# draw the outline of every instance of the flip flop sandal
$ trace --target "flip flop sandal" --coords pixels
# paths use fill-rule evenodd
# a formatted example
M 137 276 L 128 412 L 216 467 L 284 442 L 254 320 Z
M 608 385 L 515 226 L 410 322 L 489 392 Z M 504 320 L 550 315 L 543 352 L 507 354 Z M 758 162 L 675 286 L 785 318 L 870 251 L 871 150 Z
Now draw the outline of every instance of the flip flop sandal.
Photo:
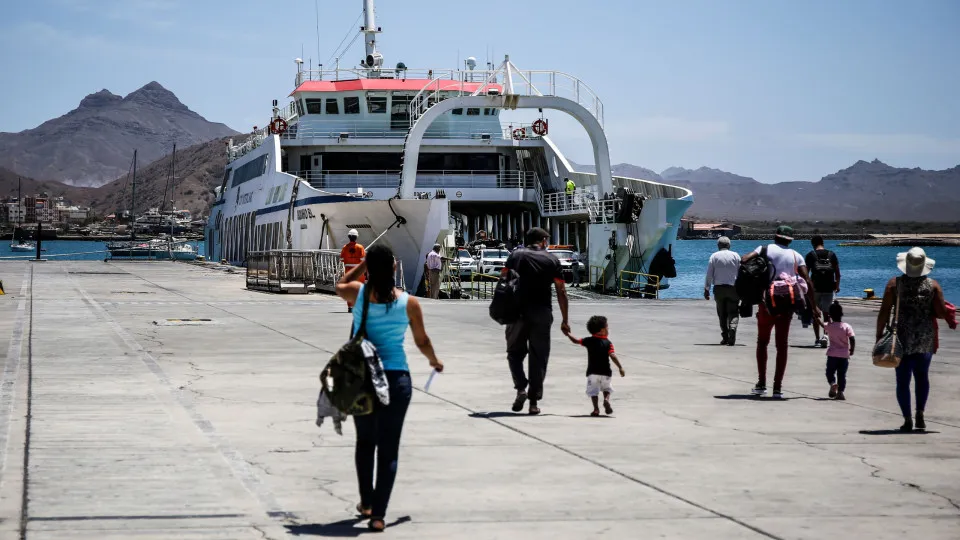
M 597 410 L 595 410 L 590 413 L 591 418 L 592 417 L 598 417 L 600 416 L 600 412 Z
M 371 517 L 372 513 L 372 508 L 364 508 L 362 504 L 358 503 L 356 506 L 356 510 L 361 517 L 367 518 Z

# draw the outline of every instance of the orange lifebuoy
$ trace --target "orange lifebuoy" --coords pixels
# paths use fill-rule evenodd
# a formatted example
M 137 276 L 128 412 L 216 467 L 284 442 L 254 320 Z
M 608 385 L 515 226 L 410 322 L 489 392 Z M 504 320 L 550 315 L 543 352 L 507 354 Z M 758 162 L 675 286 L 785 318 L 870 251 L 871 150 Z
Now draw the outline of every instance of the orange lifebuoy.
M 515 140 L 520 140 L 524 138 L 525 136 L 525 130 L 522 128 L 515 128 L 512 133 Z
M 282 118 L 275 118 L 270 124 L 270 132 L 273 134 L 282 134 L 287 130 L 288 126 L 287 122 Z
M 533 124 L 532 128 L 535 134 L 539 136 L 543 136 L 547 134 L 548 130 L 548 125 L 546 121 L 542 119 L 537 119 Z

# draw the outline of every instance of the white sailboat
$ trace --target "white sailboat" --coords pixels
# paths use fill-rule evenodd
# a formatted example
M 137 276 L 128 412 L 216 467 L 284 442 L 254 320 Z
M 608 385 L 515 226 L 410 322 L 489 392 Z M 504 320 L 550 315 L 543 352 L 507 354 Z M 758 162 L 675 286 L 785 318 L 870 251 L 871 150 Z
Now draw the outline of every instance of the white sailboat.
M 171 163 L 171 192 L 173 195 L 173 201 L 174 207 L 173 212 L 169 215 L 170 233 L 168 248 L 168 257 L 173 260 L 184 261 L 189 261 L 196 260 L 198 255 L 198 250 L 192 246 L 187 242 L 176 242 L 174 236 L 174 226 L 176 222 L 173 215 L 176 211 L 175 203 L 176 185 L 176 143 L 173 147 Z

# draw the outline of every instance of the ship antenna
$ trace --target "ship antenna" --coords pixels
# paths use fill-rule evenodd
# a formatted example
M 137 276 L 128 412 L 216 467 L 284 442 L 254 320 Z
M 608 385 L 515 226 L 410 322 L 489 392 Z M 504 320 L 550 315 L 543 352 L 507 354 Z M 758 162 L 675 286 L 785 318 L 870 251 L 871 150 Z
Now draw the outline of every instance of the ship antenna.
M 376 35 L 380 33 L 381 29 L 376 24 L 376 18 L 374 4 L 374 0 L 364 0 L 364 26 L 362 30 L 365 42 L 365 58 L 363 62 L 363 66 L 373 73 L 379 71 L 383 64 L 383 56 L 377 49 L 377 42 Z
M 319 15 L 318 0 L 315 0 L 316 27 L 317 50 L 318 58 L 318 62 L 321 57 L 320 48 L 320 44 L 319 21 Z M 301 53 L 301 58 L 303 55 Z

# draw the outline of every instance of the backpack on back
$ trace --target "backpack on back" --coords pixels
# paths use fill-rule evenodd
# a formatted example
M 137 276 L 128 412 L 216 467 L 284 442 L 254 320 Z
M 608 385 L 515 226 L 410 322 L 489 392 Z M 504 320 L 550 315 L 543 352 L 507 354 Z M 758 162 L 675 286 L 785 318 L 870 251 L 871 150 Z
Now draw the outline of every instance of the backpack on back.
M 826 249 L 813 251 L 816 258 L 814 266 L 810 269 L 812 281 L 816 292 L 826 293 L 827 292 L 834 292 L 836 284 L 835 277 L 836 270 L 832 261 L 833 253 Z
M 769 314 L 776 316 L 780 315 L 796 313 L 800 311 L 805 305 L 803 293 L 798 280 L 786 281 L 779 279 L 775 279 L 770 284 L 764 294 L 763 298 L 764 304 Z
M 767 255 L 767 246 L 763 246 L 759 255 L 740 265 L 735 285 L 736 290 L 741 302 L 750 305 L 760 304 L 763 300 L 764 294 L 771 282 L 771 265 Z
M 502 325 L 516 323 L 521 317 L 521 308 L 519 288 L 519 273 L 514 269 L 505 267 L 494 290 L 493 298 L 489 306 L 489 314 L 492 319 Z
M 360 326 L 350 340 L 337 351 L 320 374 L 322 393 L 326 395 L 332 405 L 344 414 L 353 415 L 365 415 L 372 412 L 376 395 L 366 356 L 376 356 L 376 347 L 366 339 L 366 322 L 372 290 L 368 287 L 364 287 L 363 309 Z

